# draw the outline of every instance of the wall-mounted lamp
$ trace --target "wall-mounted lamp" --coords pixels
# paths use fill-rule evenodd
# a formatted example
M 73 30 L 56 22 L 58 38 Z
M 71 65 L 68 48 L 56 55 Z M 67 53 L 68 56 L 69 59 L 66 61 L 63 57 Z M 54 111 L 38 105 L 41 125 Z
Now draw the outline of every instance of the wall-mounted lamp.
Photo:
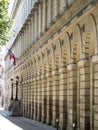
M 13 78 L 11 78 L 11 99 L 9 100 L 13 100 Z
M 19 78 L 20 77 L 16 76 L 16 94 L 15 101 L 18 101 L 18 88 Z

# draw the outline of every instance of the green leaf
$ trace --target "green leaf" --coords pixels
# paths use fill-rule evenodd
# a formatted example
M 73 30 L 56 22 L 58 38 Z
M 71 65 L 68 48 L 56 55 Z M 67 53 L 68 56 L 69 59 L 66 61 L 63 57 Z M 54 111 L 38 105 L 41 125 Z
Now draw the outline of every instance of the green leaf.
M 7 44 L 6 43 L 9 39 L 9 31 L 8 33 L 9 30 L 8 29 L 11 23 L 11 19 L 9 15 L 8 14 L 8 10 L 9 0 L 0 0 L 0 46 Z

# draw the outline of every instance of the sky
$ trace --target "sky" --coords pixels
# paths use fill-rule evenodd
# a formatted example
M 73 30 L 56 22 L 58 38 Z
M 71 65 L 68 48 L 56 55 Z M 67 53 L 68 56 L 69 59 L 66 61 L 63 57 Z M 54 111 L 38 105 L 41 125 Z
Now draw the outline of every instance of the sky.
M 6 55 L 5 54 L 5 46 L 0 46 L 0 54 Z
M 15 0 L 9 0 L 10 4 L 9 5 L 9 10 L 8 11 L 10 15 L 11 13 L 11 11 Z

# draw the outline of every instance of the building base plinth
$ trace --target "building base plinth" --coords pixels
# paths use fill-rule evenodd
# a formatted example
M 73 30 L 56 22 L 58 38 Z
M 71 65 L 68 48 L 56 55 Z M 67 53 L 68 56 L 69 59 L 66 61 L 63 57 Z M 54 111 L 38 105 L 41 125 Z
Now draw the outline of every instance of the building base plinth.
M 13 100 L 10 105 L 8 109 L 10 112 L 11 110 L 11 114 L 15 116 L 21 116 L 22 114 L 22 110 L 21 103 L 18 99 L 18 101 Z

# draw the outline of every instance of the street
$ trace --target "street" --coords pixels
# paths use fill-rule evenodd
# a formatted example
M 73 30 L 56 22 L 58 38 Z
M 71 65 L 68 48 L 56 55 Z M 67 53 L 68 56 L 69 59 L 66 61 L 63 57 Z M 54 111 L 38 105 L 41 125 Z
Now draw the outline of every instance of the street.
M 9 116 L 1 107 L 0 110 L 0 130 L 55 130 L 57 129 L 53 127 L 46 124 L 44 124 L 40 122 L 29 119 L 23 117 L 13 116 Z

